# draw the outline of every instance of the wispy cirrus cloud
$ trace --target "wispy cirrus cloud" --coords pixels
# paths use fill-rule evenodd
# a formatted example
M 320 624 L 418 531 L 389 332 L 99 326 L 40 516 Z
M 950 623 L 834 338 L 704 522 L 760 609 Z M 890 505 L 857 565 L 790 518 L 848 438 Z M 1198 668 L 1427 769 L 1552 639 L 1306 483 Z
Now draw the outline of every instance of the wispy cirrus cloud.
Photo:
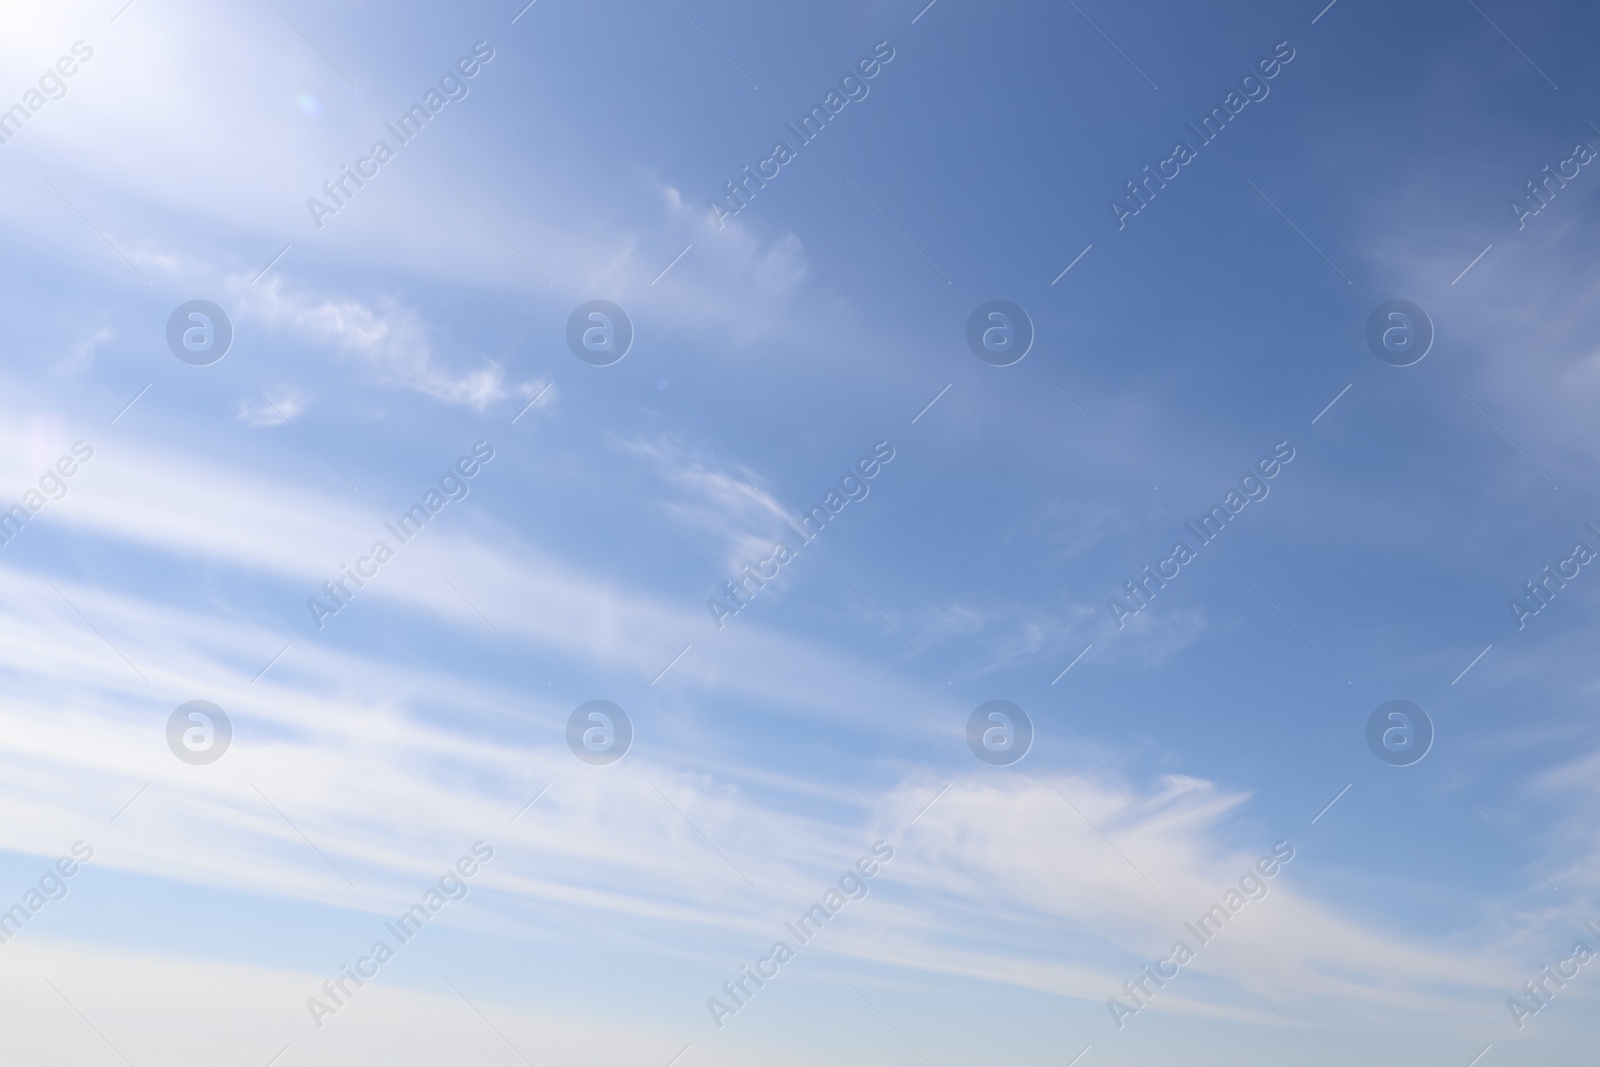
M 238 402 L 235 411 L 235 420 L 253 428 L 264 428 L 284 425 L 306 410 L 311 400 L 291 387 L 275 390 L 276 395 L 269 398 L 247 398 Z
M 360 363 L 377 382 L 390 387 L 407 389 L 450 403 L 466 405 L 479 410 L 510 395 L 504 367 L 487 357 L 459 361 L 478 366 L 451 370 L 437 358 L 429 327 L 421 311 L 403 304 L 397 297 L 385 297 L 372 304 L 346 296 L 312 295 L 293 288 L 278 276 L 241 289 L 242 314 L 283 332 L 323 344 Z

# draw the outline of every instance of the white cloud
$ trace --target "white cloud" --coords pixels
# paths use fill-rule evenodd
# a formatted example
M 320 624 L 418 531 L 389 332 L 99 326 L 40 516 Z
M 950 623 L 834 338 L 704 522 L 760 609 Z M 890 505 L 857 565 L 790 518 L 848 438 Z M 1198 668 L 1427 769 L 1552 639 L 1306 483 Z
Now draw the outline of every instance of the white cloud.
M 638 192 L 628 217 L 617 216 L 614 197 L 581 169 L 486 167 L 464 191 L 494 221 L 493 228 L 442 184 L 432 147 L 409 148 L 358 200 L 320 231 L 312 229 L 303 204 L 337 165 L 381 132 L 383 111 L 355 97 L 270 9 L 224 16 L 201 4 L 180 5 L 187 17 L 156 19 L 134 7 L 108 28 L 92 4 L 9 9 L 0 16 L 0 58 L 12 69 L 42 68 L 75 39 L 88 37 L 96 54 L 72 80 L 67 97 L 35 117 L 6 151 L 24 153 L 53 179 L 131 261 L 159 283 L 200 274 L 250 279 L 289 241 L 296 247 L 255 289 L 297 272 L 296 263 L 312 251 L 346 268 L 362 264 L 508 292 L 562 313 L 597 294 L 620 300 L 638 320 L 647 316 L 684 333 L 721 335 L 724 351 L 742 352 L 811 335 L 819 322 L 849 314 L 848 300 L 812 286 L 803 243 L 794 233 L 735 222 L 717 231 L 703 202 L 644 172 L 621 177 Z M 279 292 L 289 307 L 262 306 L 313 335 L 336 339 L 351 355 L 367 359 L 391 382 L 452 402 L 482 406 L 507 389 L 496 365 L 442 368 L 419 317 L 395 305 L 367 306 L 348 296 L 309 297 Z M 0 175 L 0 188 L 27 208 L 7 217 L 15 241 L 124 283 L 137 283 L 132 272 L 30 170 Z M 512 107 L 500 67 L 489 66 L 462 107 L 489 113 Z M 326 106 L 317 122 L 303 121 L 294 100 L 310 86 Z M 147 226 L 152 216 L 201 222 L 199 231 Z M 553 285 L 533 275 L 506 237 L 538 263 Z M 687 243 L 693 248 L 658 285 L 651 284 Z M 61 240 L 69 220 L 75 236 Z
M 281 426 L 292 420 L 306 410 L 309 402 L 301 393 L 291 387 L 274 390 L 278 395 L 266 398 L 247 398 L 239 402 L 236 408 L 235 420 L 249 426 L 257 428 Z
M 1154 1011 L 1268 1019 L 1258 1004 L 1230 996 L 1220 998 L 1201 976 L 1255 975 L 1305 1012 L 1399 1023 L 1422 1012 L 1435 1021 L 1459 1013 L 1465 988 L 1490 997 L 1516 973 L 1503 956 L 1398 936 L 1315 900 L 1302 873 L 1316 846 L 1310 832 L 1291 841 L 1298 855 L 1271 880 L 1266 898 L 1246 904 L 1208 945 L 1200 946 L 1184 926 L 1216 904 L 1273 842 L 1244 849 L 1223 840 L 1223 826 L 1248 800 L 1198 779 L 1173 775 L 1149 790 L 1104 774 L 1052 781 L 1029 775 L 961 781 L 928 813 L 896 862 L 895 879 L 915 885 L 917 893 L 895 900 L 870 945 L 857 945 L 854 954 L 955 974 L 973 975 L 1094 1001 L 1121 995 L 1121 984 L 1182 939 L 1198 950 L 1198 959 L 1153 1000 Z
M 651 440 L 636 438 L 616 442 L 620 451 L 644 459 L 652 473 L 672 492 L 659 505 L 665 514 L 685 529 L 712 536 L 722 543 L 726 562 L 731 569 L 769 553 L 789 514 L 768 491 L 729 471 L 725 461 L 719 458 L 712 466 L 692 456 L 673 438 L 663 435 Z
M 397 299 L 387 297 L 375 308 L 350 297 L 312 296 L 291 290 L 281 277 L 274 276 L 254 286 L 240 286 L 241 317 L 258 319 L 267 325 L 329 346 L 364 363 L 375 379 L 384 385 L 409 389 L 451 403 L 466 404 L 479 410 L 508 395 L 503 366 L 482 357 L 477 368 L 453 373 L 438 365 L 427 325 L 419 311 L 401 305 Z
M 567 708 L 557 697 L 454 673 L 337 652 L 305 638 L 257 685 L 248 679 L 277 649 L 279 634 L 57 579 L 60 589 L 150 680 L 145 683 L 41 581 L 0 567 L 0 665 L 10 696 L 0 714 L 7 745 L 0 755 L 0 847 L 51 856 L 151 784 L 110 832 L 98 831 L 96 865 L 384 914 L 398 910 L 446 857 L 477 836 L 501 846 L 492 873 L 507 906 L 491 906 L 474 925 L 507 936 L 560 940 L 574 923 L 709 960 L 765 943 L 835 876 L 842 857 L 883 836 L 899 853 L 873 894 L 865 933 L 818 944 L 824 952 L 920 971 L 1018 985 L 1098 1003 L 1183 934 L 1182 922 L 1209 908 L 1271 842 L 1240 846 L 1233 824 L 1249 797 L 1188 776 L 1141 784 L 1106 771 L 1052 780 L 1044 767 L 1005 776 L 954 774 L 952 788 L 908 830 L 906 824 L 940 789 L 927 771 L 905 771 L 887 795 L 836 787 L 825 805 L 790 803 L 762 787 L 759 768 L 720 766 L 715 754 L 648 746 L 603 775 L 570 759 L 560 732 Z M 1395 1022 L 1396 1012 L 1437 1019 L 1514 982 L 1514 970 L 1489 954 L 1397 935 L 1314 899 L 1303 886 L 1304 861 L 1286 866 L 1267 897 L 1236 918 L 1154 1010 L 1256 1019 L 1260 1009 L 1212 989 L 1202 977 L 1251 973 L 1300 1011 Z M 710 664 L 725 698 L 770 708 L 774 695 L 735 671 L 747 659 L 753 673 L 856 674 L 855 692 L 868 677 L 861 666 L 782 638 L 749 656 L 720 657 Z M 166 751 L 161 729 L 172 706 L 200 694 L 224 704 L 235 720 L 235 748 L 211 768 L 187 767 Z M 502 557 L 497 588 L 478 603 L 517 635 L 515 603 L 529 616 L 548 613 Z M 445 589 L 433 614 L 498 649 L 497 639 Z M 881 708 L 923 701 L 899 684 L 879 682 Z M 706 845 L 707 837 L 766 892 L 756 894 Z M 303 842 L 302 832 L 360 888 L 351 889 Z M 550 791 L 514 825 L 508 818 L 547 784 Z M 459 566 L 465 541 L 443 547 Z M 612 592 L 624 620 L 637 609 Z M 509 741 L 501 723 L 528 723 Z M 453 709 L 444 719 L 424 714 L 429 705 Z

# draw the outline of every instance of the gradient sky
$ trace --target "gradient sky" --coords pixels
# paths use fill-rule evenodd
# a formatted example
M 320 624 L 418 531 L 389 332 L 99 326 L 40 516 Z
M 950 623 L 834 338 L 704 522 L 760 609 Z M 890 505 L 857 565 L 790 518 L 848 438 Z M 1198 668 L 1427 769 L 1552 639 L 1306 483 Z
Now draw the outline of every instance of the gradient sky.
M 20 501 L 78 441 L 94 453 L 0 552 L 0 909 L 23 897 L 77 841 L 94 855 L 0 950 L 6 1064 L 780 1065 L 1525 1064 L 1573 1061 L 1594 1046 L 1600 963 L 1588 963 L 1519 1027 L 1507 1003 L 1600 925 L 1598 569 L 1586 565 L 1520 627 L 1507 602 L 1600 527 L 1598 164 L 1583 164 L 1534 216 L 1510 206 L 1582 144 L 1600 150 L 1600 11 L 1575 4 L 1448 0 L 1409 5 L 876 2 L 743 6 L 708 0 L 421 4 L 71 0 L 9 4 L 0 16 L 0 109 L 43 101 L 0 148 L 0 508 Z M 495 855 L 397 957 L 318 1027 L 307 1004 L 479 840 Z M 707 1005 L 880 840 L 894 855 L 814 940 L 719 1028 Z M 306 606 L 480 441 L 494 458 L 320 630 Z M 882 441 L 895 457 L 722 628 L 706 605 Z M 1295 856 L 1140 1012 L 1116 1025 L 1108 1005 L 1279 842 Z M 1276 448 L 1294 459 L 1125 626 L 1107 605 Z M 733 218 L 708 206 L 873 50 L 893 59 Z M 1425 759 L 1395 768 L 1368 750 L 1368 716 L 1395 698 L 1421 705 L 1437 733 Z M 968 316 L 995 298 L 1023 307 L 1036 333 L 1026 359 L 996 368 L 967 348 Z M 1420 363 L 1392 367 L 1367 347 L 1368 317 L 1396 298 L 1424 307 L 1436 337 Z M 568 316 L 591 299 L 620 304 L 635 330 L 625 359 L 593 367 L 567 347 Z M 595 698 L 624 708 L 635 736 L 619 763 L 589 766 L 567 747 L 568 715 Z M 196 298 L 222 306 L 235 334 L 221 361 L 193 367 L 167 349 L 168 316 Z M 1035 731 L 1024 759 L 992 767 L 967 748 L 968 716 L 995 698 L 1019 704 Z M 234 733 L 222 759 L 192 766 L 168 748 L 168 717 L 191 699 L 222 706 Z M 476 45 L 493 56 L 407 145 L 385 130 Z M 396 155 L 320 227 L 306 202 L 383 137 Z M 1121 228 L 1109 202 L 1183 139 L 1196 155 Z M 1273 53 L 1293 56 L 1209 145 L 1190 130 Z

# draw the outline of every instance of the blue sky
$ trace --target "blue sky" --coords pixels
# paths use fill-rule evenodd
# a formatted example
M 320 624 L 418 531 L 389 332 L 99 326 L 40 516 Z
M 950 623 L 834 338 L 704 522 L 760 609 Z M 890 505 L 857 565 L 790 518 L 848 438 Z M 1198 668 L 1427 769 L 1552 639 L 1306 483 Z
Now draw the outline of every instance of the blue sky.
M 0 506 L 20 501 L 78 441 L 94 452 L 1 550 L 0 905 L 19 900 L 80 840 L 94 855 L 0 950 L 7 1063 L 658 1063 L 1148 1064 L 1553 1062 L 1593 1045 L 1594 965 L 1538 1001 L 1524 991 L 1600 923 L 1593 670 L 1600 582 L 1585 564 L 1521 628 L 1506 602 L 1596 534 L 1595 166 L 1582 161 L 1532 217 L 1509 204 L 1600 137 L 1594 11 L 1461 0 L 1406 6 L 825 3 L 784 9 L 695 1 L 204 6 L 196 3 L 13 4 L 0 18 L 0 104 L 28 115 L 0 149 L 1 219 Z M 316 1022 L 308 1003 L 479 840 L 495 855 L 370 982 Z M 877 447 L 894 455 L 741 612 L 718 625 L 706 604 Z M 306 607 L 475 446 L 494 457 L 321 628 Z M 1293 459 L 1124 626 L 1108 604 L 1274 450 Z M 895 855 L 731 1017 L 707 1007 L 879 840 Z M 465 87 L 330 217 L 306 205 L 477 46 Z M 1125 990 L 1280 841 L 1294 856 L 1166 986 L 1135 999 Z M 1425 708 L 1437 735 L 1420 763 L 1389 767 L 1366 746 L 1368 716 L 1394 698 Z M 1391 367 L 1366 346 L 1368 316 L 1396 298 L 1423 306 L 1437 335 L 1420 363 Z M 967 349 L 968 316 L 995 298 L 1023 307 L 1036 333 L 1026 359 L 996 368 Z M 567 748 L 567 717 L 594 698 L 623 707 L 635 734 L 623 760 L 593 767 Z M 567 348 L 568 316 L 592 299 L 621 305 L 635 332 L 625 359 L 594 367 Z M 168 316 L 196 298 L 224 308 L 235 336 L 219 362 L 193 367 L 167 349 Z M 998 698 L 1027 712 L 1035 740 L 1021 761 L 993 767 L 967 748 L 968 716 Z M 190 699 L 225 708 L 233 737 L 222 759 L 194 766 L 167 747 L 168 717 Z M 708 203 L 782 138 L 795 157 L 721 226 Z M 1109 203 L 1183 139 L 1195 155 L 1123 226 Z M 787 129 L 873 55 L 890 56 L 810 144 Z M 1209 145 L 1189 130 L 1274 55 L 1279 66 Z M 81 41 L 73 75 L 39 83 Z

